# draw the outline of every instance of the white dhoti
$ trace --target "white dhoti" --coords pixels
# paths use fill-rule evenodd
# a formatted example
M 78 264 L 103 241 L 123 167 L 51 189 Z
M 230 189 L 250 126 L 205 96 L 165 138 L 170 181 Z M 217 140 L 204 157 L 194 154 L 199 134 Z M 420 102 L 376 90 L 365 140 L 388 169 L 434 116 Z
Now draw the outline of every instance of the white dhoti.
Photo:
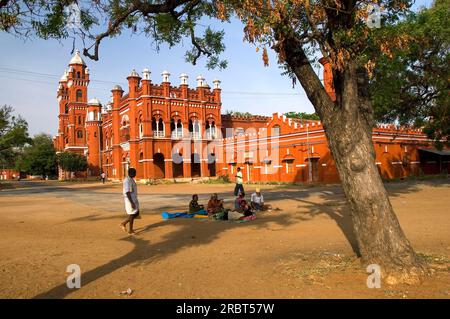
M 135 201 L 136 207 L 137 208 L 133 209 L 130 200 L 127 198 L 124 199 L 125 203 L 125 209 L 127 214 L 129 215 L 133 215 L 137 213 L 139 209 L 139 202 L 137 200 Z

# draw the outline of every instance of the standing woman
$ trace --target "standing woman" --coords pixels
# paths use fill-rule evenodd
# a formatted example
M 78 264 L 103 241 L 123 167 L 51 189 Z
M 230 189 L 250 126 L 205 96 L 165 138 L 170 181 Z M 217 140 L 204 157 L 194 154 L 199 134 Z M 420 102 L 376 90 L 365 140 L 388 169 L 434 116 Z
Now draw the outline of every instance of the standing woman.
M 128 168 L 128 176 L 124 179 L 123 184 L 123 190 L 125 206 L 126 212 L 129 217 L 120 224 L 121 228 L 125 231 L 127 231 L 126 224 L 129 223 L 129 229 L 128 233 L 132 235 L 132 234 L 136 234 L 133 229 L 133 224 L 134 220 L 139 214 L 139 203 L 137 197 L 137 186 L 134 178 L 136 175 L 136 169 L 132 168 Z

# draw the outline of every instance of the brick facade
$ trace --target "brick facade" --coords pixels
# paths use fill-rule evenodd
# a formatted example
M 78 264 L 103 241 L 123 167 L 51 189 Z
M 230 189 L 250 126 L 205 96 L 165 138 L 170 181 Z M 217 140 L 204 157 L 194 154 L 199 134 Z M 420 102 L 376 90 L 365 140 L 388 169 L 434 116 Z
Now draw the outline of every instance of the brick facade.
M 137 168 L 137 180 L 206 177 L 229 174 L 233 179 L 237 166 L 242 167 L 245 182 L 338 182 L 339 178 L 326 139 L 324 129 L 320 121 L 302 121 L 288 118 L 277 113 L 270 117 L 262 116 L 240 117 L 221 114 L 221 97 L 220 80 L 214 80 L 212 90 L 201 75 L 196 78 L 197 84 L 195 88 L 189 88 L 187 74 L 180 74 L 180 86 L 171 86 L 169 71 L 162 72 L 162 84 L 154 84 L 150 79 L 150 70 L 144 69 L 141 77 L 134 69 L 127 78 L 128 84 L 127 93 L 119 85 L 112 88 L 112 100 L 103 107 L 97 99 L 87 100 L 87 87 L 89 83 L 89 70 L 77 51 L 69 64 L 69 68 L 61 78 L 58 90 L 59 110 L 59 129 L 54 141 L 57 150 L 76 152 L 86 156 L 89 164 L 88 175 L 97 176 L 103 171 L 107 173 L 108 178 L 121 180 L 125 175 L 128 167 Z M 448 169 L 448 161 L 433 165 L 433 160 L 423 161 L 419 150 L 433 147 L 431 142 L 421 130 L 397 128 L 391 125 L 380 125 L 373 130 L 373 138 L 376 154 L 376 163 L 382 176 L 386 178 L 397 178 L 427 172 L 436 173 Z M 324 69 L 324 82 L 328 93 L 334 99 L 331 66 L 321 58 Z

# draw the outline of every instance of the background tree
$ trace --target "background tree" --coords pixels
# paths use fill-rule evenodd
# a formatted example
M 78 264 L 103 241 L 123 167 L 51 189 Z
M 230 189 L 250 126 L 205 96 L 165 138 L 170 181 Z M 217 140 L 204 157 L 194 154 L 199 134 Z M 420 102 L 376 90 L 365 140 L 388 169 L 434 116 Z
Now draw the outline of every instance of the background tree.
M 233 15 L 244 23 L 244 39 L 262 49 L 262 55 L 265 66 L 269 63 L 267 48 L 271 48 L 277 53 L 278 61 L 295 83 L 301 84 L 324 126 L 329 146 L 336 165 L 351 213 L 353 228 L 363 263 L 381 265 L 387 283 L 415 282 L 428 271 L 426 265 L 415 253 L 400 227 L 375 164 L 375 152 L 372 140 L 372 131 L 375 121 L 369 93 L 369 79 L 377 65 L 380 56 L 408 46 L 409 38 L 402 34 L 379 33 L 368 20 L 373 4 L 384 7 L 380 25 L 395 23 L 406 13 L 412 1 L 406 0 L 194 0 L 130 1 L 91 1 L 91 8 L 83 8 L 81 16 L 83 22 L 76 31 L 86 45 L 83 54 L 97 61 L 101 41 L 107 37 L 113 37 L 128 28 L 135 32 L 144 32 L 158 42 L 164 41 L 173 46 L 187 36 L 193 44 L 185 58 L 195 64 L 202 55 L 207 56 L 207 67 L 223 67 L 227 65 L 218 56 L 224 49 L 222 42 L 223 32 L 208 28 L 200 38 L 195 33 L 197 23 L 203 17 L 215 17 L 228 22 Z M 65 27 L 68 18 L 62 9 L 73 1 L 10 1 L 1 1 L 0 6 L 4 30 L 18 34 L 24 29 L 43 38 L 62 38 L 70 36 Z M 336 99 L 332 100 L 325 90 L 313 67 L 319 56 L 330 62 Z M 105 25 L 105 30 L 92 34 Z M 18 2 L 27 4 L 23 6 L 15 6 Z M 106 21 L 100 21 L 102 17 L 106 17 Z
M 319 116 L 315 113 L 311 113 L 311 114 L 304 112 L 287 112 L 283 114 L 288 118 L 293 118 L 305 120 L 320 120 Z
M 0 164 L 5 167 L 13 167 L 17 155 L 20 147 L 31 141 L 28 135 L 28 125 L 26 121 L 19 116 L 13 116 L 14 111 L 12 107 L 4 105 L 0 107 Z
M 56 154 L 51 136 L 45 134 L 41 134 L 35 136 L 32 140 L 31 144 L 24 147 L 24 148 L 16 161 L 15 166 L 16 170 L 34 175 L 51 176 L 56 176 Z
M 249 112 L 242 112 L 238 111 L 226 110 L 225 113 L 227 115 L 239 117 L 242 117 L 249 118 L 253 116 L 253 114 Z
M 65 171 L 71 173 L 70 176 L 72 176 L 72 173 L 85 171 L 88 167 L 88 165 L 86 157 L 82 155 L 76 153 L 68 152 L 62 152 L 57 155 L 57 162 L 60 168 Z
M 394 49 L 379 57 L 377 66 L 374 70 L 370 85 L 371 97 L 375 112 L 375 117 L 378 121 L 388 123 L 397 122 L 401 125 L 411 125 L 415 127 L 423 127 L 430 138 L 435 140 L 437 146 L 441 148 L 444 143 L 449 144 L 450 128 L 450 24 L 443 21 L 450 21 L 450 0 L 436 0 L 432 7 L 417 13 L 410 13 L 405 21 L 384 28 L 381 32 L 396 36 L 407 35 L 410 40 L 409 45 L 401 50 Z

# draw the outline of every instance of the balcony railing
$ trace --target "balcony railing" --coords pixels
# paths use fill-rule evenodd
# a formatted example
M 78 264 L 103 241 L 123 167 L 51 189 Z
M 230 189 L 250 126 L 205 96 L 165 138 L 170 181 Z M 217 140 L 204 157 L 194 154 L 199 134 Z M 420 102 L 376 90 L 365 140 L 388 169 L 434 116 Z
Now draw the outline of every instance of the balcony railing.
M 165 136 L 164 131 L 153 131 L 153 137 L 158 138 L 163 138 Z
M 172 139 L 181 139 L 183 136 L 182 132 L 178 131 L 172 131 L 171 136 Z
M 201 139 L 201 135 L 200 132 L 190 132 L 190 135 L 191 139 L 197 140 Z

